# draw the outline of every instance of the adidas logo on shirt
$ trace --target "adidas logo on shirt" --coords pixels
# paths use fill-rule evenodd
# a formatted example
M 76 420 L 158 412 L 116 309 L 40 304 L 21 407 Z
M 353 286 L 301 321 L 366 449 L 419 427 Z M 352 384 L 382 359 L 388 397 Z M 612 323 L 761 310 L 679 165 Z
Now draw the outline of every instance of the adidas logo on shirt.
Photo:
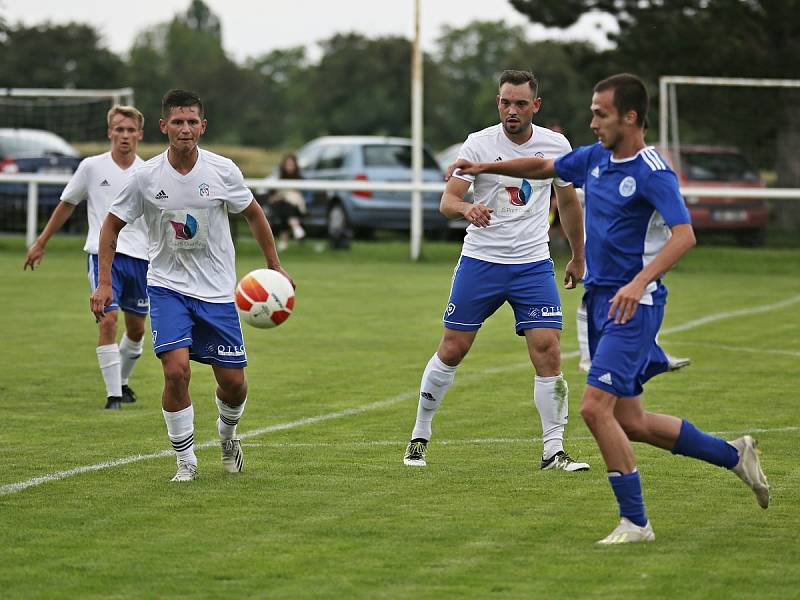
M 156 193 L 155 199 L 158 200 L 168 199 L 170 197 L 164 192 L 163 188 L 162 191 L 161 189 L 157 195 Z
M 595 166 L 593 170 L 591 171 L 591 175 L 596 178 L 600 177 L 599 176 L 599 166 Z
M 598 378 L 600 382 L 604 383 L 608 385 L 612 385 L 612 379 L 611 374 L 612 373 L 608 372 Z
M 105 179 L 99 184 L 101 187 L 105 187 L 110 186 L 110 184 L 107 179 Z

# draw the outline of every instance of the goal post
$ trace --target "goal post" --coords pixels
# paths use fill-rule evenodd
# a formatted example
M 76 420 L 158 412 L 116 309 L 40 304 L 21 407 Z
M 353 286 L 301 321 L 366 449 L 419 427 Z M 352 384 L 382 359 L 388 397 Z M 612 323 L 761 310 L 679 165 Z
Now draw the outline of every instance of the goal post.
M 748 197 L 768 201 L 771 208 L 770 227 L 793 233 L 800 230 L 800 192 L 800 162 L 796 158 L 800 153 L 800 116 L 796 108 L 800 102 L 800 79 L 783 79 L 667 75 L 659 77 L 658 137 L 661 151 L 673 159 L 675 171 L 687 176 L 689 165 L 682 165 L 680 149 L 691 147 L 721 148 L 740 151 L 761 175 L 762 185 L 745 191 L 735 184 L 728 185 L 718 181 L 712 185 L 690 181 L 696 177 L 684 177 L 683 193 L 687 200 L 700 196 L 721 198 Z

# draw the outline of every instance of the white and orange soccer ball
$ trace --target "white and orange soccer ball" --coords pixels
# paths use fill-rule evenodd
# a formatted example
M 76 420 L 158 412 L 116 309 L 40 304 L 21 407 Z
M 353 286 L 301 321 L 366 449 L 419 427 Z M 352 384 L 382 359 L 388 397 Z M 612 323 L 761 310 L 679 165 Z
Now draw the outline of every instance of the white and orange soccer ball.
M 272 269 L 256 269 L 242 277 L 237 286 L 235 293 L 235 301 L 237 310 L 241 318 L 250 325 L 259 328 L 273 328 L 287 320 L 293 311 L 295 300 L 295 294 L 291 282 L 282 274 Z

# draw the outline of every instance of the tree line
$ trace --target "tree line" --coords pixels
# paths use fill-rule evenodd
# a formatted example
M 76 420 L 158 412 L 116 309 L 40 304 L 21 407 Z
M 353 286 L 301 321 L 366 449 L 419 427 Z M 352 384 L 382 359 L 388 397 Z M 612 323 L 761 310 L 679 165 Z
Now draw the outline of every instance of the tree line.
M 107 88 L 133 86 L 138 107 L 146 114 L 147 139 L 158 139 L 157 124 L 160 98 L 167 89 L 181 86 L 202 94 L 210 123 L 208 141 L 273 148 L 292 148 L 323 134 L 410 135 L 410 83 L 411 43 L 405 38 L 390 36 L 371 38 L 355 33 L 338 34 L 320 42 L 321 57 L 313 62 L 304 47 L 283 48 L 236 63 L 222 47 L 221 21 L 202 0 L 192 0 L 187 10 L 168 21 L 139 33 L 128 55 L 120 56 L 106 48 L 95 28 L 82 23 L 26 25 L 0 22 L 0 87 Z M 504 68 L 532 69 L 540 80 L 543 103 L 537 122 L 544 125 L 559 123 L 574 145 L 594 141 L 588 126 L 590 88 L 600 77 L 626 70 L 643 76 L 655 98 L 660 74 L 796 78 L 800 48 L 800 0 L 585 0 L 511 0 L 513 6 L 532 21 L 551 27 L 568 27 L 587 11 L 600 10 L 615 15 L 620 31 L 610 37 L 614 47 L 603 51 L 588 43 L 530 40 L 523 29 L 497 21 L 476 21 L 463 27 L 443 27 L 433 50 L 424 55 L 424 133 L 427 144 L 437 149 L 462 141 L 468 133 L 496 122 L 495 96 L 498 76 Z M 742 106 L 759 113 L 752 118 L 730 122 L 738 107 L 727 106 L 724 92 L 711 96 L 714 105 L 681 116 L 682 140 L 710 143 L 733 143 L 752 146 L 751 158 L 761 165 L 776 164 L 782 181 L 800 185 L 800 167 L 794 158 L 800 146 L 800 119 L 783 92 Z M 691 90 L 682 104 L 709 103 L 709 99 L 693 99 Z M 652 103 L 651 127 L 657 126 L 657 102 Z

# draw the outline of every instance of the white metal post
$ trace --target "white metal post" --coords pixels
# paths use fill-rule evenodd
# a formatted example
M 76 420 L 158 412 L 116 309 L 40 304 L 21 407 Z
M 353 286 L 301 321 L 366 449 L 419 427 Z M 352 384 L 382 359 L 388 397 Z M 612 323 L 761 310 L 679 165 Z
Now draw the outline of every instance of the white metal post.
M 28 188 L 27 211 L 26 234 L 26 246 L 29 247 L 34 243 L 37 233 L 38 211 L 38 183 L 35 181 L 28 181 Z
M 421 247 L 423 230 L 422 193 L 419 187 L 422 182 L 422 106 L 423 98 L 422 91 L 423 87 L 422 78 L 422 59 L 420 33 L 420 6 L 421 0 L 415 0 L 415 32 L 412 49 L 412 124 L 412 181 L 414 188 L 411 195 L 410 250 L 410 256 L 413 261 L 419 260 L 421 253 Z

